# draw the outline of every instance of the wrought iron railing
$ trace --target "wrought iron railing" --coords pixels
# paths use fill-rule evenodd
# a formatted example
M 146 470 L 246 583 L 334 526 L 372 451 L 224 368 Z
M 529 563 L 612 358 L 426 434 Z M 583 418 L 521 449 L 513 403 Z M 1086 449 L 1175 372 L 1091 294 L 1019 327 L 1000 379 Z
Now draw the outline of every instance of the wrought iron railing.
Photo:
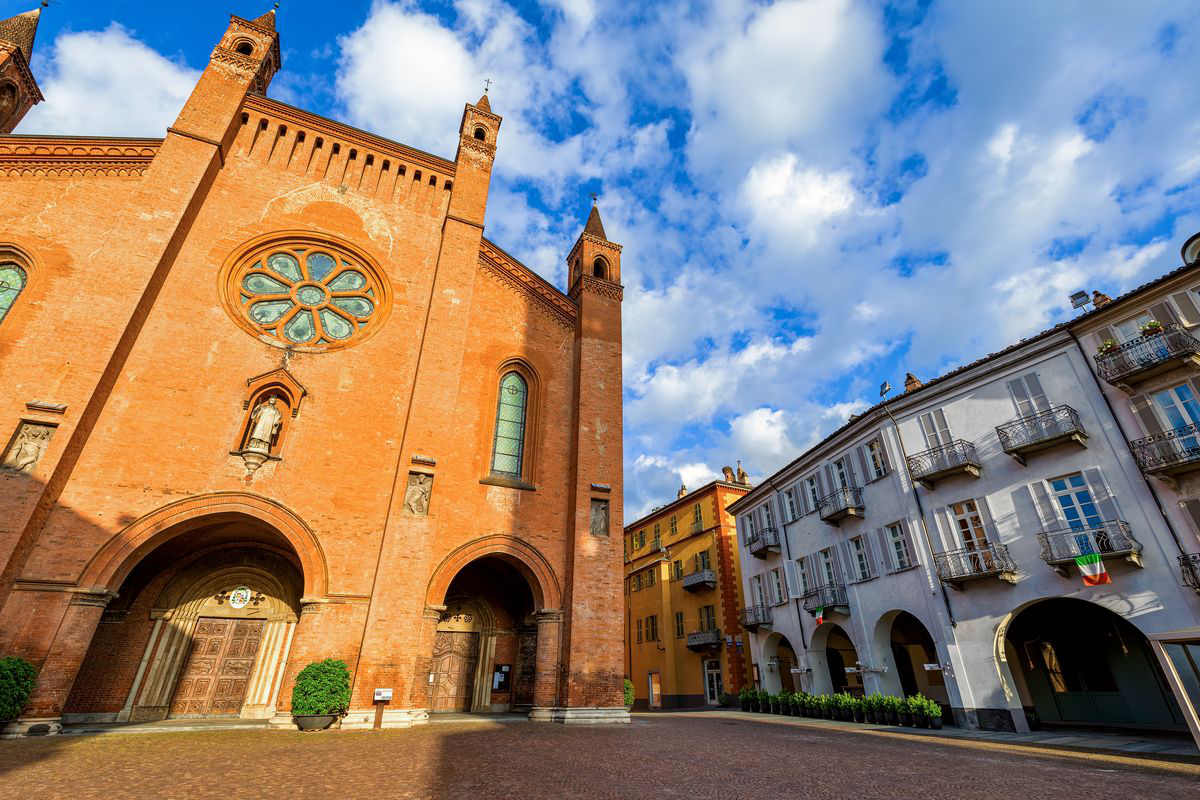
M 848 605 L 845 585 L 841 583 L 833 583 L 816 587 L 804 593 L 802 599 L 803 608 L 809 612 L 813 612 L 820 608 Z
M 1068 528 L 1040 532 L 1038 536 L 1042 548 L 1041 557 L 1047 564 L 1057 564 L 1069 562 L 1082 555 L 1095 554 L 1115 556 L 1141 552 L 1142 546 L 1132 535 L 1128 524 L 1123 520 L 1102 521 L 1093 527 L 1077 529 Z
M 718 627 L 706 630 L 698 631 L 688 633 L 687 638 L 687 645 L 689 648 L 694 647 L 702 647 L 718 645 L 722 642 L 722 632 Z
M 1086 434 L 1076 411 L 1071 406 L 1061 405 L 1045 411 L 1024 417 L 997 427 L 996 431 L 1003 450 L 1007 453 L 1018 452 L 1024 448 L 1044 442 L 1073 434 Z
M 1195 462 L 1200 461 L 1200 426 L 1192 424 L 1139 439 L 1130 443 L 1132 449 L 1141 469 L 1146 472 L 1155 472 Z
M 753 555 L 759 556 L 764 553 L 769 548 L 779 546 L 779 542 L 778 531 L 773 527 L 766 527 L 755 531 L 747 537 L 747 549 Z
M 709 588 L 715 587 L 716 579 L 715 572 L 711 569 L 699 569 L 685 576 L 682 581 L 682 586 L 685 590 L 707 586 Z
M 954 581 L 1016 572 L 1016 566 L 1005 545 L 989 543 L 970 548 L 966 548 L 934 554 L 935 570 L 942 581 Z
M 907 463 L 913 478 L 918 481 L 963 467 L 971 466 L 978 469 L 980 465 L 973 443 L 965 440 L 956 440 L 947 444 L 908 456 Z
M 1112 351 L 1094 356 L 1099 376 L 1111 383 L 1117 383 L 1130 376 L 1172 360 L 1200 354 L 1200 341 L 1173 323 L 1164 325 L 1161 333 L 1141 336 L 1119 345 Z
M 818 504 L 819 513 L 822 519 L 828 519 L 841 516 L 852 510 L 862 510 L 864 506 L 862 489 L 853 487 L 839 488 L 822 498 Z
M 1183 582 L 1198 592 L 1200 592 L 1200 553 L 1183 554 L 1178 557 L 1180 565 Z
M 771 611 L 770 607 L 763 605 L 757 605 L 741 609 L 739 620 L 743 628 L 752 629 L 765 625 L 770 625 L 772 620 Z

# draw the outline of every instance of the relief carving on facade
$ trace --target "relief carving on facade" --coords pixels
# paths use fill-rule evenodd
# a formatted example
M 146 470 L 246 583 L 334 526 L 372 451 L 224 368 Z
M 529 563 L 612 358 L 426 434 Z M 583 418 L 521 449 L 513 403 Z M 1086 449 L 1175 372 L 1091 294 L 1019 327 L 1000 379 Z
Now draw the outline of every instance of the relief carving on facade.
M 405 509 L 414 516 L 427 516 L 431 497 L 433 477 L 428 474 L 410 471 L 408 483 L 405 494 Z
M 20 425 L 6 454 L 2 465 L 5 469 L 27 474 L 32 473 L 36 465 L 46 450 L 54 430 L 55 426 L 43 423 L 23 421 Z
M 590 531 L 593 536 L 604 537 L 609 537 L 609 501 L 602 499 L 593 499 L 591 502 Z

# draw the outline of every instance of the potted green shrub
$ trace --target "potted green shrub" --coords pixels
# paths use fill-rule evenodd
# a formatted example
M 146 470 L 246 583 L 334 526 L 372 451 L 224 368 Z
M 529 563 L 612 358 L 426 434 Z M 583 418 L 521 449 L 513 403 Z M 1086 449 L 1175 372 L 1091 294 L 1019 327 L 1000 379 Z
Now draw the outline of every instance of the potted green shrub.
M 865 700 L 867 721 L 873 724 L 881 724 L 880 714 L 882 706 L 882 696 L 878 691 L 868 696 Z
M 892 725 L 900 725 L 900 708 L 903 701 L 899 698 L 891 695 L 883 697 L 884 708 L 886 719 L 886 723 Z
M 752 702 L 755 694 L 753 690 L 748 687 L 744 687 L 739 691 L 738 698 L 742 711 L 747 712 L 751 711 Z
M 929 728 L 928 699 L 919 693 L 907 699 L 913 719 L 914 726 L 920 728 Z
M 627 711 L 632 709 L 635 701 L 635 688 L 633 682 L 629 679 L 625 677 L 623 685 L 624 703 Z
M 931 699 L 927 699 L 926 707 L 930 728 L 936 730 L 941 730 L 943 727 L 943 718 L 942 720 L 943 710 L 941 704 Z
M 828 695 L 822 694 L 820 697 L 820 705 L 821 717 L 825 719 L 832 719 L 833 717 L 834 702 L 832 697 Z
M 37 671 L 31 663 L 19 657 L 9 656 L 0 659 L 0 721 L 9 721 L 17 718 L 27 702 L 35 686 Z
M 770 695 L 766 690 L 760 689 L 757 693 L 757 706 L 755 710 L 760 713 L 769 713 L 769 701 Z
M 1119 343 L 1114 339 L 1109 338 L 1104 340 L 1100 345 L 1098 349 L 1097 354 L 1101 356 L 1109 355 L 1117 352 L 1121 349 Z
M 344 661 L 326 658 L 324 661 L 311 663 L 302 670 L 297 677 L 292 696 L 292 716 L 301 731 L 324 730 L 348 709 L 350 698 L 350 673 Z
M 1140 333 L 1144 337 L 1148 337 L 1160 334 L 1163 332 L 1163 327 L 1162 323 L 1155 319 L 1151 319 L 1139 326 Z
M 793 692 L 791 696 L 792 701 L 791 706 L 791 716 L 800 716 L 801 714 L 804 692 Z
M 898 712 L 901 726 L 909 727 L 913 726 L 913 716 L 911 703 L 908 698 L 898 698 L 899 702 Z
M 857 723 L 862 723 L 866 721 L 865 708 L 865 699 L 855 697 L 852 701 L 853 720 Z
M 723 692 L 720 696 L 720 705 L 723 707 L 732 707 L 737 705 L 738 699 L 732 694 Z

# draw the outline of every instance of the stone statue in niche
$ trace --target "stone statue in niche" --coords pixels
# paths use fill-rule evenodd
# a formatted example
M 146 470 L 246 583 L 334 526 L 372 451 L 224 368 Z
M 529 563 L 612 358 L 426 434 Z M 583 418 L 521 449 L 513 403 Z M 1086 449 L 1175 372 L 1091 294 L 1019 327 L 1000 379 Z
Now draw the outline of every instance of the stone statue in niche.
M 410 472 L 408 483 L 405 494 L 405 507 L 409 513 L 415 516 L 427 516 L 429 507 L 433 480 L 432 476 L 424 473 Z
M 593 536 L 604 537 L 609 536 L 609 501 L 601 499 L 593 499 L 591 503 L 590 526 L 590 531 Z
M 27 474 L 31 473 L 47 448 L 55 426 L 33 422 L 22 422 L 3 461 L 3 468 Z
M 242 455 L 248 469 L 253 472 L 266 460 L 282 424 L 282 413 L 279 409 L 279 399 L 273 395 L 261 401 L 251 413 L 248 433 Z

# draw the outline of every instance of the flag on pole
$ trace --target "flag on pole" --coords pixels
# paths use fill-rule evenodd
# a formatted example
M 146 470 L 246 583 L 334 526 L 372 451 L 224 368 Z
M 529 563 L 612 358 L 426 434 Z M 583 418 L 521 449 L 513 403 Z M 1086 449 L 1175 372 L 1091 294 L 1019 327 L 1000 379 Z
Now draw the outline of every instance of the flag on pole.
M 1096 553 L 1090 553 L 1075 557 L 1075 562 L 1082 575 L 1084 586 L 1095 586 L 1112 583 L 1110 576 L 1107 572 L 1101 555 Z
M 815 623 L 818 627 L 823 623 L 823 616 L 824 610 L 823 606 L 817 608 L 815 614 Z

